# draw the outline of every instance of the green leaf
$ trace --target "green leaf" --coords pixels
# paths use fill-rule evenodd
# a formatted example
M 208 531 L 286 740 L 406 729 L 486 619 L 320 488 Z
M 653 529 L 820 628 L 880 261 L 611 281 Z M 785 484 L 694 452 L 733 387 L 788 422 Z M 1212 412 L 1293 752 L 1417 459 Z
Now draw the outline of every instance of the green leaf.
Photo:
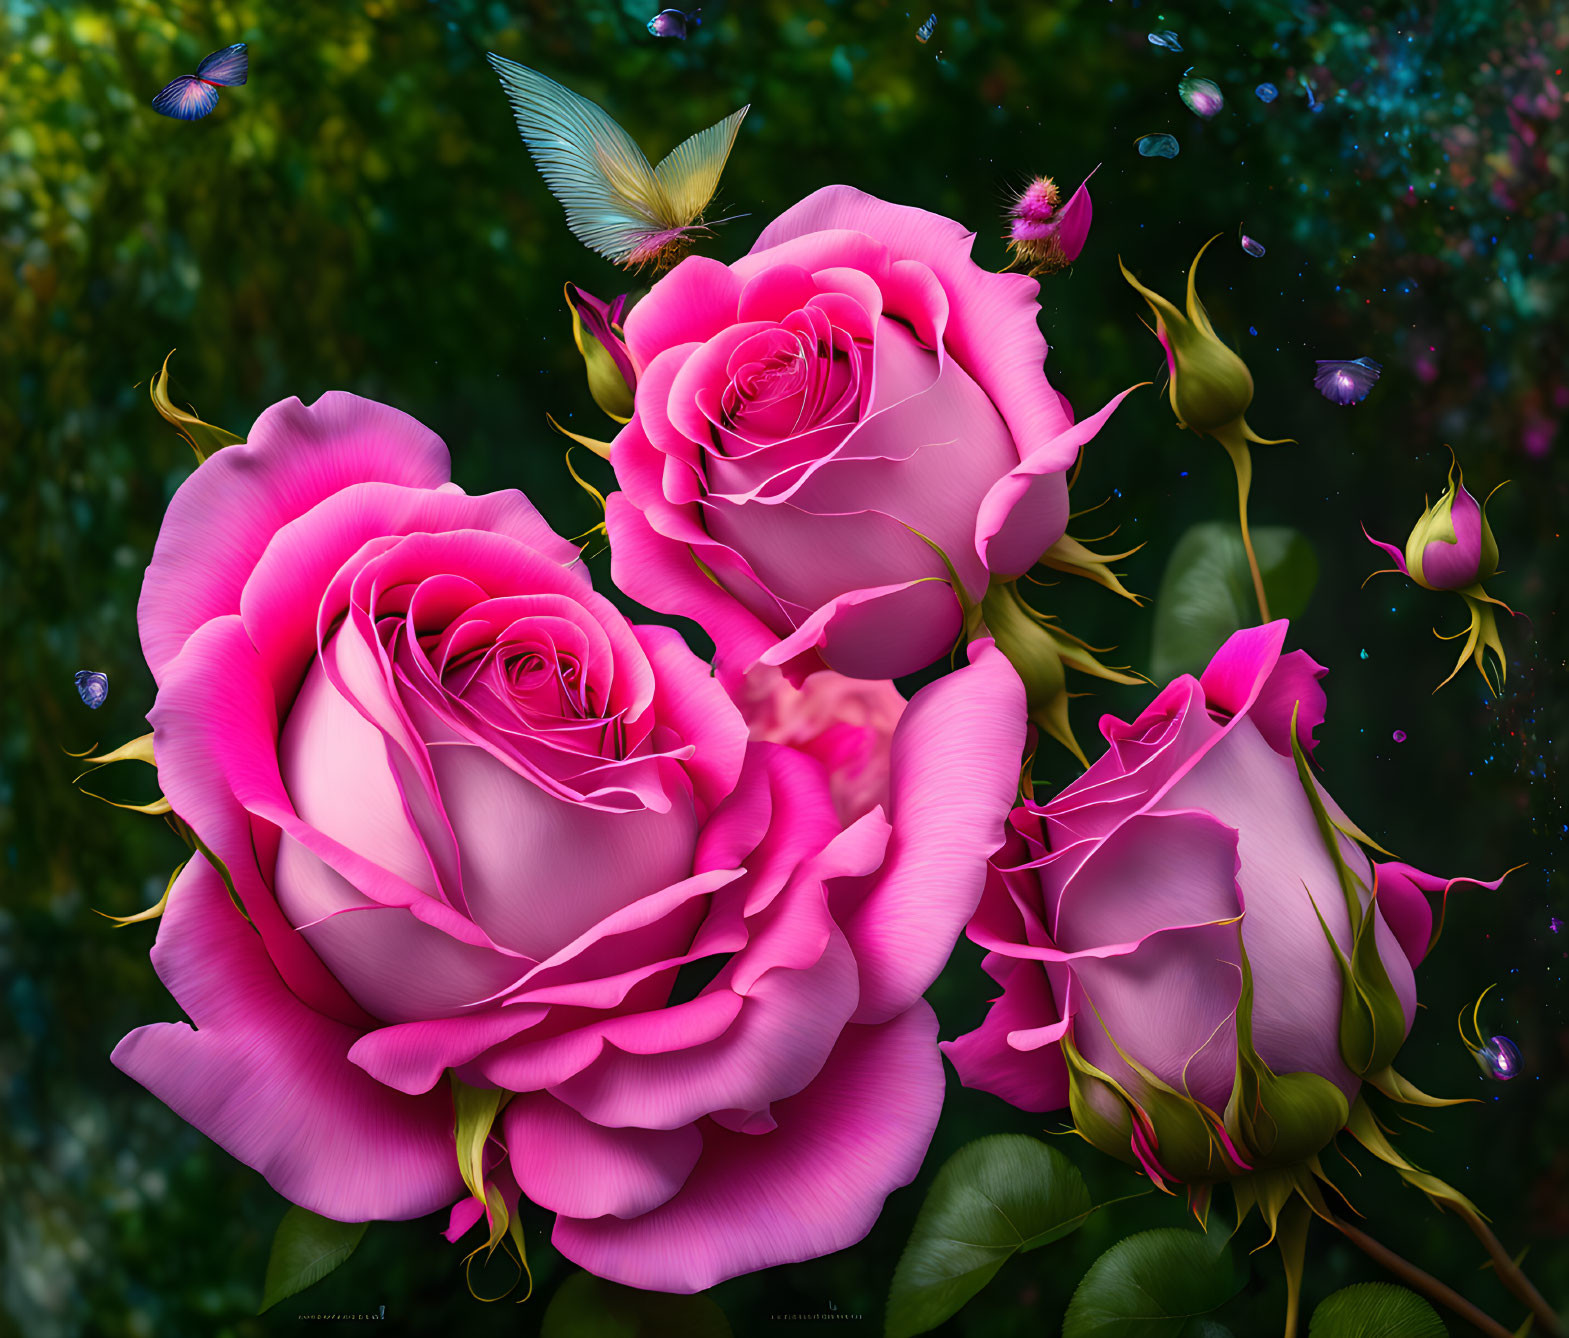
M 278 1302 L 311 1286 L 336 1269 L 350 1257 L 365 1234 L 368 1223 L 344 1223 L 318 1215 L 298 1206 L 291 1206 L 285 1214 L 274 1236 L 265 1277 L 263 1298 L 258 1313 L 263 1313 Z
M 1382 1283 L 1367 1283 L 1350 1286 L 1332 1294 L 1317 1306 L 1311 1318 L 1309 1329 L 1310 1338 L 1446 1338 L 1447 1330 L 1438 1314 L 1424 1298 L 1403 1287 Z
M 1080 1173 L 1063 1153 L 1030 1136 L 1012 1134 L 990 1135 L 965 1145 L 944 1164 L 931 1187 L 895 1272 L 888 1300 L 886 1338 L 908 1338 L 940 1325 L 986 1285 L 1010 1256 L 1048 1244 L 1076 1230 L 1094 1208 Z
M 708 1294 L 678 1295 L 638 1290 L 606 1281 L 586 1272 L 577 1272 L 566 1280 L 557 1290 L 541 1321 L 540 1338 L 733 1338 L 730 1326 L 718 1304 Z
M 1230 523 L 1208 522 L 1190 527 L 1177 542 L 1168 561 L 1156 601 L 1152 639 L 1151 674 L 1158 681 L 1202 669 L 1222 643 L 1236 630 L 1259 623 L 1257 603 L 1239 529 Z M 1290 527 L 1258 527 L 1251 532 L 1273 618 L 1294 618 L 1305 609 L 1317 580 L 1318 562 L 1306 537 Z
M 1192 1323 L 1220 1307 L 1243 1285 L 1226 1245 L 1197 1232 L 1180 1229 L 1158 1229 L 1132 1235 L 1107 1250 L 1088 1270 L 1074 1294 L 1064 1320 L 1063 1338 L 1181 1338 L 1204 1331 Z

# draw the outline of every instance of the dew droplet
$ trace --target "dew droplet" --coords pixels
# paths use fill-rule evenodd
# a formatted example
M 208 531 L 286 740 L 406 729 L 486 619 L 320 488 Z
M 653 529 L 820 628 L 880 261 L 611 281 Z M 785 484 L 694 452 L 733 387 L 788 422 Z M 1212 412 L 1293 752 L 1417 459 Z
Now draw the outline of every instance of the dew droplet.
M 1255 89 L 1255 95 L 1262 102 L 1266 104 L 1272 103 L 1278 96 L 1278 90 L 1274 84 L 1269 82 L 1262 82 Z
M 1263 257 L 1266 253 L 1266 248 L 1259 242 L 1244 233 L 1240 238 L 1242 249 L 1249 255 L 1256 258 Z
M 1201 118 L 1208 120 L 1224 108 L 1224 98 L 1218 85 L 1206 78 L 1184 78 L 1178 85 L 1179 96 L 1188 108 Z
M 82 701 L 91 709 L 97 710 L 106 702 L 109 690 L 109 679 L 105 672 L 82 669 L 75 674 L 75 684 Z
M 1161 133 L 1142 137 L 1137 142 L 1137 150 L 1140 155 L 1145 157 L 1174 158 L 1180 153 L 1180 146 L 1175 138 L 1169 134 Z
M 1174 52 L 1181 52 L 1183 49 L 1177 34 L 1170 30 L 1161 30 L 1148 33 L 1148 40 L 1150 44 L 1167 49 Z
M 1360 659 L 1365 661 L 1369 658 L 1368 651 L 1364 648 L 1360 650 Z

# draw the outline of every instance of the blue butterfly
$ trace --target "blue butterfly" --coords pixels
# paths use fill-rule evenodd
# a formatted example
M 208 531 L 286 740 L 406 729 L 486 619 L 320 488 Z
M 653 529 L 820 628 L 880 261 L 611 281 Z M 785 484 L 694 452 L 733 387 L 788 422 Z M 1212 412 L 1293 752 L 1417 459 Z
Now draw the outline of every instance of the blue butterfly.
M 238 42 L 207 56 L 200 64 L 195 75 L 180 76 L 169 83 L 152 101 L 152 106 L 159 114 L 182 120 L 202 119 L 215 108 L 219 99 L 218 87 L 243 85 L 247 81 L 248 63 L 246 44 Z

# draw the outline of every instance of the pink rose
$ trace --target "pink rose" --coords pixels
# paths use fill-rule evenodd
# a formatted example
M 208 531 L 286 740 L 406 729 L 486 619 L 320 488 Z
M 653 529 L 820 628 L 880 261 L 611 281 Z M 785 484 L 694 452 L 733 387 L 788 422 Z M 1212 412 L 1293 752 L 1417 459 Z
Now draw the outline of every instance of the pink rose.
M 1003 989 L 978 1029 L 943 1046 L 963 1082 L 1036 1112 L 1072 1105 L 1075 1122 L 1090 1140 L 1161 1178 L 1195 1183 L 1306 1160 L 1340 1129 L 1363 1080 L 1382 1081 L 1415 1016 L 1414 968 L 1429 948 L 1434 919 L 1423 893 L 1453 886 L 1400 863 L 1372 864 L 1350 836 L 1335 835 L 1368 941 L 1355 967 L 1370 1004 L 1373 1026 L 1342 1016 L 1343 974 L 1333 943 L 1351 959 L 1355 935 L 1349 901 L 1291 751 L 1292 711 L 1304 750 L 1324 715 L 1323 670 L 1302 651 L 1281 655 L 1286 622 L 1237 632 L 1199 678 L 1179 677 L 1130 725 L 1107 715 L 1100 724 L 1110 747 L 1088 771 L 1045 805 L 1016 809 L 1008 843 L 997 857 L 969 936 L 988 951 L 984 968 Z M 1326 821 L 1355 830 L 1329 797 L 1321 794 Z M 1239 1064 L 1239 1009 L 1245 1051 Z
M 759 660 L 783 667 L 794 681 L 826 665 L 857 678 L 892 678 L 921 669 L 949 651 L 963 622 L 944 555 L 971 600 L 979 601 L 992 577 L 1022 574 L 1064 533 L 1068 512 L 1065 472 L 1117 403 L 1075 425 L 1067 402 L 1045 379 L 1035 280 L 983 270 L 969 258 L 974 235 L 955 221 L 834 185 L 807 197 L 766 228 L 750 254 L 731 266 L 692 256 L 662 278 L 625 319 L 625 336 L 637 376 L 634 417 L 615 439 L 610 458 L 620 486 L 607 511 L 615 583 L 646 605 L 696 619 L 739 671 Z
M 808 677 L 800 688 L 793 687 L 779 670 L 760 663 L 729 689 L 746 720 L 751 740 L 784 744 L 816 759 L 824 767 L 838 818 L 847 825 L 875 807 L 888 805 L 889 758 L 893 734 L 907 703 L 891 681 L 854 679 L 826 670 Z
M 679 1291 L 848 1246 L 868 1231 L 886 1194 L 918 1170 L 944 1090 L 933 1013 L 921 998 L 976 903 L 1014 783 L 1023 733 L 1022 685 L 989 642 L 976 642 L 972 664 L 916 695 L 891 743 L 888 805 L 841 824 L 822 767 L 787 747 L 748 743 L 745 721 L 708 670 L 668 628 L 633 625 L 592 589 L 576 554 L 516 491 L 471 498 L 449 482 L 446 447 L 407 415 L 347 394 L 329 394 L 309 408 L 292 399 L 265 412 L 248 439 L 203 463 L 172 500 L 145 583 L 139 612 L 144 649 L 160 688 L 152 719 L 160 782 L 173 807 L 227 871 L 241 914 L 212 863 L 197 855 L 175 883 L 152 958 L 190 1022 L 143 1026 L 117 1046 L 114 1062 L 296 1203 L 336 1219 L 411 1218 L 454 1204 L 449 1233 L 464 1231 L 483 1211 L 460 1180 L 449 1078 L 503 1092 L 485 1177 L 557 1213 L 554 1242 L 569 1259 L 624 1284 Z

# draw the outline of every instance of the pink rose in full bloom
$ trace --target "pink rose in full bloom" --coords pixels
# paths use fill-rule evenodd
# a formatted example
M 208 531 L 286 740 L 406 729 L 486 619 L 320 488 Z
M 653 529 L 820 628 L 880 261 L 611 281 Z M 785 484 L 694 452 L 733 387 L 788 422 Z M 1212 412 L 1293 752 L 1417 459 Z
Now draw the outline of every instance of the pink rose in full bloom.
M 1076 1126 L 1096 1145 L 1140 1166 L 1153 1178 L 1203 1184 L 1254 1170 L 1297 1165 L 1316 1154 L 1342 1126 L 1363 1081 L 1396 1086 L 1389 1065 L 1416 1016 L 1415 968 L 1430 946 L 1435 922 L 1424 893 L 1453 886 L 1401 863 L 1372 863 L 1346 832 L 1356 830 L 1325 794 L 1318 814 L 1292 752 L 1293 710 L 1303 751 L 1324 715 L 1323 670 L 1302 651 L 1280 654 L 1288 625 L 1282 621 L 1235 633 L 1198 679 L 1185 675 L 1168 684 L 1134 723 L 1102 718 L 1108 751 L 1049 803 L 1018 808 L 968 935 L 989 953 L 983 965 L 1002 990 L 978 1029 L 943 1046 L 963 1082 L 1036 1112 L 1071 1106 Z M 1336 948 L 1356 975 L 1360 1002 L 1343 1012 L 1346 978 Z M 1340 868 L 1325 837 L 1326 823 L 1340 854 Z
M 836 817 L 824 768 L 794 749 L 756 742 L 717 680 L 669 628 L 634 625 L 592 589 L 576 554 L 516 491 L 469 497 L 452 483 L 442 441 L 402 412 L 348 395 L 330 393 L 309 408 L 291 399 L 264 412 L 248 438 L 204 462 L 173 498 L 143 587 L 139 625 L 159 692 L 151 717 L 161 788 L 230 878 L 238 910 L 213 862 L 197 854 L 175 882 L 153 952 L 154 965 L 189 1020 L 134 1030 L 115 1050 L 114 1062 L 297 1204 L 340 1221 L 414 1217 L 450 1206 L 453 1236 L 484 1211 L 465 1191 L 454 1141 L 455 1091 L 500 1090 L 484 1177 L 507 1201 L 521 1192 L 556 1215 L 555 1246 L 583 1267 L 625 1284 L 679 1292 L 850 1245 L 870 1228 L 887 1193 L 916 1174 L 935 1124 L 944 1089 L 933 1014 L 922 998 L 975 905 L 1011 799 L 1023 736 L 1022 685 L 990 642 L 973 643 L 971 664 L 914 697 L 891 742 L 887 802 L 847 826 Z
M 729 689 L 746 720 L 751 740 L 788 745 L 818 760 L 826 770 L 837 816 L 847 825 L 875 807 L 888 805 L 889 760 L 893 733 L 908 703 L 890 680 L 851 679 L 828 670 L 813 674 L 798 688 L 791 685 L 780 670 L 759 663 Z
M 809 196 L 768 225 L 748 256 L 731 265 L 691 256 L 658 282 L 625 319 L 625 337 L 638 378 L 633 419 L 616 437 L 610 456 L 620 487 L 606 510 L 616 584 L 647 606 L 693 618 L 715 639 L 720 660 L 742 671 L 758 660 L 783 667 L 794 682 L 825 665 L 856 678 L 894 678 L 926 667 L 954 645 L 963 621 L 947 566 L 976 603 L 993 577 L 1018 577 L 1063 535 L 1069 515 L 1065 472 L 1116 404 L 1075 425 L 1067 402 L 1045 379 L 1035 280 L 983 270 L 969 257 L 974 235 L 951 219 L 832 185 Z

